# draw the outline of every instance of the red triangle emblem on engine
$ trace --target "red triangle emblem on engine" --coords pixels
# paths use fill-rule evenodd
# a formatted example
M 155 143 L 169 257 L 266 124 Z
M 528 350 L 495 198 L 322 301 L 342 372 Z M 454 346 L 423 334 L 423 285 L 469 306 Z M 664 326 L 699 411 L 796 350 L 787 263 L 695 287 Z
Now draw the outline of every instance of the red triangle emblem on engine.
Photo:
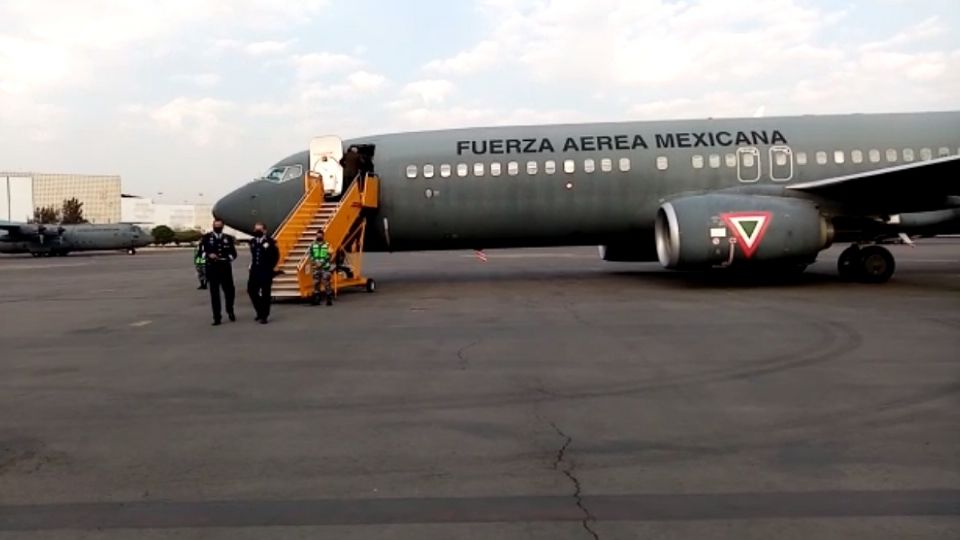
M 753 256 L 760 244 L 772 219 L 772 212 L 738 212 L 721 214 L 720 216 L 736 239 L 747 259 Z

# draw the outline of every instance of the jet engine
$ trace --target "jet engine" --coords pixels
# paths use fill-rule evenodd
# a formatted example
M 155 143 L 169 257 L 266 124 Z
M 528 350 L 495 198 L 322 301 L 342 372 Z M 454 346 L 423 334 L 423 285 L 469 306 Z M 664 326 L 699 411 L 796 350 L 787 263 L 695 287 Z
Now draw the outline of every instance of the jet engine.
M 655 239 L 658 258 L 663 266 L 670 269 L 689 269 L 728 266 L 740 267 L 769 265 L 804 266 L 814 261 L 818 253 L 832 244 L 834 235 L 833 227 L 813 203 L 805 200 L 782 197 L 715 193 L 682 197 L 663 204 L 658 211 L 655 223 Z

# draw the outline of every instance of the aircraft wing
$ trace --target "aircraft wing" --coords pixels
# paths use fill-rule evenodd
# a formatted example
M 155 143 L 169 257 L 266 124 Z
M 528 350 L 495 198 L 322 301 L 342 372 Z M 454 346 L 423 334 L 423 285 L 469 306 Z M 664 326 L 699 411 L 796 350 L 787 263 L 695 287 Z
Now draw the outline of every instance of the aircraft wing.
M 49 236 L 56 236 L 63 233 L 62 227 L 58 225 L 43 225 L 19 223 L 4 221 L 0 221 L 0 231 L 6 231 L 9 236 L 14 237 L 34 237 L 42 235 Z
M 790 185 L 787 189 L 795 190 L 840 203 L 847 207 L 854 207 L 866 213 L 902 213 L 940 209 L 950 206 L 951 197 L 960 196 L 960 155 L 913 163 L 846 176 Z

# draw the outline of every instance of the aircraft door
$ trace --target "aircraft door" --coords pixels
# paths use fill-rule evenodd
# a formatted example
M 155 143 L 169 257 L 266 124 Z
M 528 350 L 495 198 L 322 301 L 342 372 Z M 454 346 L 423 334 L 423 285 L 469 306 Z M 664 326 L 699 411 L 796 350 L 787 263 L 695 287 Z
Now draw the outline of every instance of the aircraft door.
M 310 170 L 320 175 L 323 183 L 325 195 L 329 197 L 337 197 L 341 194 L 343 187 L 343 172 L 340 162 L 343 156 L 343 149 L 342 140 L 336 136 L 325 136 L 312 139 L 310 145 Z
M 751 183 L 759 181 L 761 173 L 760 151 L 754 147 L 747 147 L 737 149 L 738 164 L 737 162 L 738 177 L 740 182 Z
M 770 148 L 770 179 L 777 182 L 786 182 L 793 178 L 794 171 L 794 167 L 792 149 L 787 146 L 775 146 Z

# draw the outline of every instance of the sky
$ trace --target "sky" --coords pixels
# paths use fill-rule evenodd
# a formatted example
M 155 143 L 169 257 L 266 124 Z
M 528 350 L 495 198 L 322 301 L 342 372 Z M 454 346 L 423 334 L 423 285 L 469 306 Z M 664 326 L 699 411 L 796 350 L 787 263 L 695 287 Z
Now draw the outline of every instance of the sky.
M 257 176 L 282 157 L 307 148 L 311 137 L 332 134 L 344 137 L 468 126 L 803 114 L 960 110 L 960 3 L 956 0 L 457 0 L 0 0 L 0 170 L 120 174 L 125 192 L 169 202 L 209 202 Z

